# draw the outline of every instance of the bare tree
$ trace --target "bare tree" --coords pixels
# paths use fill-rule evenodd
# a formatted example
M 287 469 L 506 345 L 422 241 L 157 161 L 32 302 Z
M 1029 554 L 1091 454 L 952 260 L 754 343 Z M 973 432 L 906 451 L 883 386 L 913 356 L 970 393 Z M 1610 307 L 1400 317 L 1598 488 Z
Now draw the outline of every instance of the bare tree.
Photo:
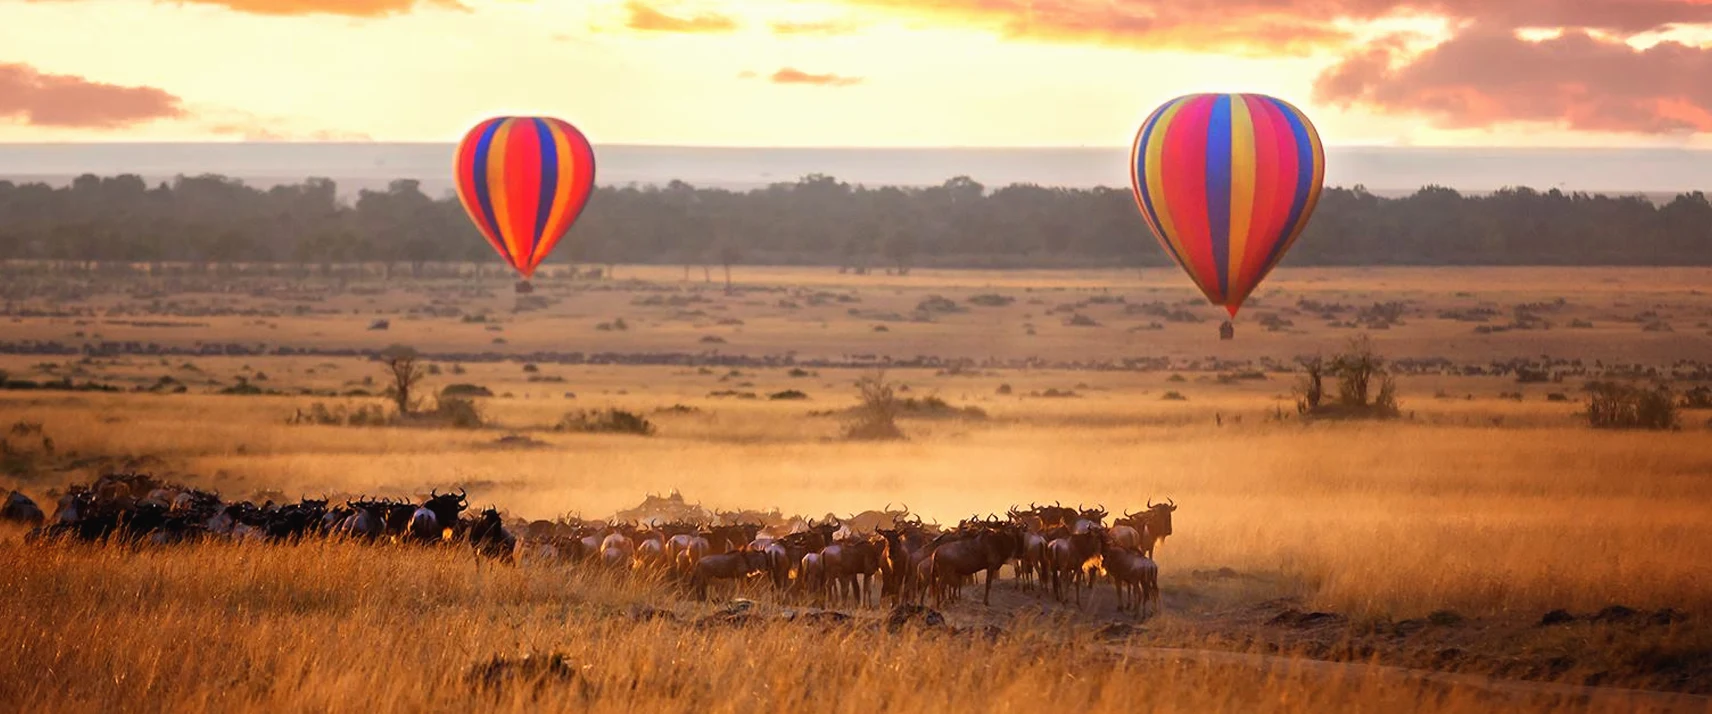
M 421 362 L 420 354 L 413 348 L 395 344 L 382 351 L 380 355 L 381 362 L 386 365 L 391 378 L 391 384 L 388 389 L 388 393 L 396 403 L 400 416 L 409 415 L 414 410 L 413 393 L 416 387 L 426 375 L 427 369 Z

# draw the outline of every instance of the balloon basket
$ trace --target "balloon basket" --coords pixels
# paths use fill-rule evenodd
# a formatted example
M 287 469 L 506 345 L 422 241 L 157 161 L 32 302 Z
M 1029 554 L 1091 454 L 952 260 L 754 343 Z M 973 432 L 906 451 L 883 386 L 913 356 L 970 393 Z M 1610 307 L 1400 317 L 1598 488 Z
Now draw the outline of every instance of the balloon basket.
M 1231 321 L 1226 320 L 1222 323 L 1219 329 L 1219 336 L 1220 340 L 1230 340 L 1234 338 L 1234 326 Z
M 530 281 L 526 280 L 516 282 L 515 287 L 515 292 L 518 294 L 530 294 L 534 292 L 534 288 Z

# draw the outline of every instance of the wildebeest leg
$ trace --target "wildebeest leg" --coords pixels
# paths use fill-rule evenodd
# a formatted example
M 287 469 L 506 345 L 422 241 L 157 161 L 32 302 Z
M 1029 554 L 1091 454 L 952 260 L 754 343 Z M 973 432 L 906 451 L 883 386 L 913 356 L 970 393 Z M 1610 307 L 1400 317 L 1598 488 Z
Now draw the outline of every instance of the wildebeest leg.
M 987 570 L 987 575 L 983 600 L 983 606 L 990 605 L 990 596 L 994 580 L 996 576 L 998 568 L 994 567 Z

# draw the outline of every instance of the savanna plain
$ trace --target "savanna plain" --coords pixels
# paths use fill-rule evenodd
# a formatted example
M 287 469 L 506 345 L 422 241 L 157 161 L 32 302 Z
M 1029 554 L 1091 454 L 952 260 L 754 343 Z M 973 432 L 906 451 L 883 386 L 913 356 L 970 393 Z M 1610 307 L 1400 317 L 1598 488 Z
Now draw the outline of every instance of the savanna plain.
M 605 278 L 548 273 L 525 295 L 499 274 L 451 264 L 385 277 L 375 266 L 113 266 L 5 265 L 0 351 L 4 486 L 30 496 L 51 518 L 67 489 L 113 472 L 140 472 L 236 500 L 412 498 L 463 488 L 473 512 L 493 505 L 520 534 L 529 520 L 609 518 L 677 497 L 711 511 L 760 510 L 820 519 L 902 507 L 940 525 L 1050 502 L 1130 513 L 1170 498 L 1174 532 L 1157 544 L 1161 606 L 1145 618 L 1120 609 L 1108 578 L 1068 603 L 1003 573 L 986 605 L 976 585 L 931 614 L 781 593 L 763 576 L 717 586 L 705 601 L 669 575 L 532 558 L 527 537 L 510 565 L 476 557 L 468 547 L 308 540 L 280 545 L 213 538 L 180 544 L 43 542 L 14 526 L 0 540 L 0 700 L 21 711 L 1079 711 L 1708 711 L 1712 702 L 1712 413 L 1693 399 L 1712 383 L 1712 269 L 1395 268 L 1280 269 L 1242 311 L 1233 340 L 1218 339 L 1222 310 L 1206 305 L 1174 271 L 840 273 L 829 268 L 734 268 L 732 277 L 668 267 L 622 266 Z M 1317 418 L 1300 412 L 1304 357 L 1340 355 L 1364 338 L 1395 382 L 1396 415 L 1385 419 Z M 1667 386 L 1677 407 L 1673 429 L 1593 429 L 1587 417 L 1589 380 Z M 901 440 L 847 439 L 863 411 L 855 383 L 877 377 L 895 388 Z M 414 419 L 399 419 L 379 353 L 396 344 L 415 350 L 423 370 Z M 588 429 L 612 409 L 644 418 L 647 435 Z M 440 403 L 463 399 L 469 410 L 448 416 Z

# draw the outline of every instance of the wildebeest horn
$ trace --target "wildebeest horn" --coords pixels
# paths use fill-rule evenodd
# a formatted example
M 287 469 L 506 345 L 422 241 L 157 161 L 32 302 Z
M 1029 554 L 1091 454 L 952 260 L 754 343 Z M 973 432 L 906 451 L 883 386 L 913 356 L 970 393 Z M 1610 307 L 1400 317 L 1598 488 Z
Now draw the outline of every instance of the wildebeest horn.
M 1036 502 L 1031 502 L 1031 506 L 1030 511 L 1038 511 L 1038 506 L 1034 503 Z
M 1151 501 L 1151 497 L 1150 496 L 1147 502 L 1147 509 L 1151 509 L 1155 507 L 1155 504 Z
M 816 527 L 815 519 L 809 517 L 807 520 L 808 527 L 812 529 L 812 528 Z
M 437 489 L 431 489 L 431 498 L 437 498 Z
M 1175 511 L 1176 507 L 1173 500 L 1168 497 L 1168 504 L 1171 509 Z

